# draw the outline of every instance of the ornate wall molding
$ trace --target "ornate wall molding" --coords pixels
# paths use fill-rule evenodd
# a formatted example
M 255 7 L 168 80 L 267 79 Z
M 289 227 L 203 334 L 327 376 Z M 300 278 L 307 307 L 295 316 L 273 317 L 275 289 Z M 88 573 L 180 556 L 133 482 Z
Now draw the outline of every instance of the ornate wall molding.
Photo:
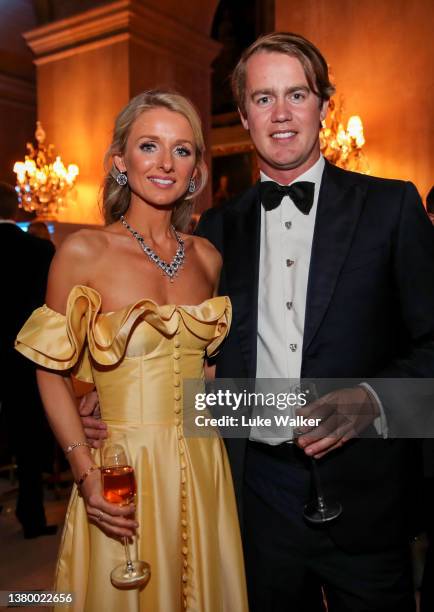
M 35 62 L 38 65 L 111 44 L 118 41 L 132 40 L 141 44 L 158 46 L 159 50 L 169 52 L 178 62 L 199 65 L 209 65 L 219 51 L 220 45 L 203 33 L 192 29 L 180 21 L 157 10 L 146 6 L 136 0 L 118 0 L 118 1 L 35 29 L 24 34 L 24 38 L 36 57 Z

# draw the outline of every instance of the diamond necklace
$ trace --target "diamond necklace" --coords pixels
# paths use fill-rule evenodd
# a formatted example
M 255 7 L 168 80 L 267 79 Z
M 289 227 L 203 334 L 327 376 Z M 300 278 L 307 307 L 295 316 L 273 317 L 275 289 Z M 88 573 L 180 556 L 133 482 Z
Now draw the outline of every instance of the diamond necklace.
M 137 241 L 144 252 L 149 258 L 155 264 L 169 277 L 172 283 L 180 268 L 183 266 L 185 258 L 185 253 L 184 242 L 180 237 L 172 224 L 171 228 L 178 244 L 178 248 L 174 257 L 170 263 L 168 263 L 163 260 L 148 246 L 146 244 L 143 237 L 135 230 L 128 223 L 123 215 L 121 215 L 120 220 L 123 225 L 132 235 Z

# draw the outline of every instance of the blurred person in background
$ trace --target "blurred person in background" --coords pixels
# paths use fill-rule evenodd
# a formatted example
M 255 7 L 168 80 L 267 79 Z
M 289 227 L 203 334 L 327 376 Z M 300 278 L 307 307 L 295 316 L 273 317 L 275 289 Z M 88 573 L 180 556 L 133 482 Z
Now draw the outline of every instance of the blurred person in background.
M 42 221 L 35 220 L 30 223 L 28 229 L 27 233 L 34 236 L 47 240 L 51 241 L 50 233 L 48 227 L 46 223 Z
M 36 382 L 35 366 L 14 350 L 14 341 L 17 333 L 32 311 L 43 303 L 46 289 L 48 270 L 55 250 L 51 242 L 26 234 L 15 223 L 18 207 L 17 195 L 13 186 L 0 182 L 0 258 L 2 262 L 2 299 L 0 303 L 0 357 L 2 368 L 0 387 L 1 415 L 2 425 L 5 429 L 10 449 L 16 458 L 19 487 L 16 509 L 16 515 L 22 526 L 25 538 L 56 534 L 57 526 L 47 526 L 43 502 L 43 485 L 42 472 L 52 453 L 54 441 L 46 421 Z
M 427 196 L 426 201 L 426 209 L 429 217 L 432 223 L 434 224 L 434 185 L 430 190 Z

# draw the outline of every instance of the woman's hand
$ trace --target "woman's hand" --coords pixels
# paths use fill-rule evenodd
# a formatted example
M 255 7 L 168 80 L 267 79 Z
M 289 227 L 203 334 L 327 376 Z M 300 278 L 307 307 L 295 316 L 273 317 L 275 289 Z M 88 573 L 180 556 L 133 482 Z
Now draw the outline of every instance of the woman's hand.
M 100 528 L 103 532 L 112 537 L 133 537 L 138 524 L 133 517 L 135 510 L 135 505 L 122 506 L 108 502 L 104 498 L 102 494 L 102 489 L 101 476 L 99 470 L 92 471 L 81 486 L 81 492 L 84 499 L 88 516 L 90 520 Z

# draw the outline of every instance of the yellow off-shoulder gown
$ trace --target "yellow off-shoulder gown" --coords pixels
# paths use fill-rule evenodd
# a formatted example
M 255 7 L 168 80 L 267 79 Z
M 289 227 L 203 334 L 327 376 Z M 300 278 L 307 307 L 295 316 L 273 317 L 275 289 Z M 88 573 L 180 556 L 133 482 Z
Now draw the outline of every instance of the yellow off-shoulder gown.
M 35 311 L 18 334 L 16 349 L 41 366 L 55 370 L 72 370 L 80 380 L 96 383 L 102 415 L 110 430 L 126 433 L 137 480 L 137 517 L 139 527 L 131 548 L 133 557 L 148 561 L 152 569 L 151 579 L 145 588 L 125 591 L 117 589 L 110 583 L 110 570 L 125 559 L 122 544 L 106 535 L 88 520 L 83 501 L 74 485 L 67 513 L 58 559 L 54 589 L 60 592 L 74 592 L 74 610 L 90 612 L 182 612 L 242 612 L 247 610 L 243 559 L 230 469 L 222 440 L 218 437 L 183 437 L 183 378 L 202 379 L 205 352 L 211 356 L 226 336 L 231 322 L 231 306 L 228 297 L 212 298 L 197 306 L 158 305 L 151 300 L 143 299 L 115 312 L 101 313 L 101 298 L 97 290 L 84 286 L 77 286 L 70 293 L 65 316 L 43 306 Z

